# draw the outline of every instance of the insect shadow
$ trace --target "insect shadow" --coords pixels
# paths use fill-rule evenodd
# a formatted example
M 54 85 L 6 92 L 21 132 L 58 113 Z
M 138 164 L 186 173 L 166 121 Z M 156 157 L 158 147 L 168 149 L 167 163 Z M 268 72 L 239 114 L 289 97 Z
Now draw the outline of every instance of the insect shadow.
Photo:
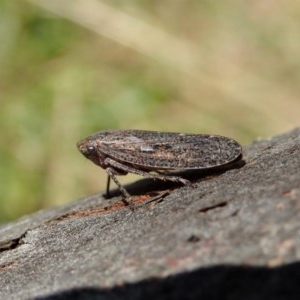
M 231 169 L 239 169 L 243 167 L 246 163 L 243 159 L 225 165 L 216 167 L 208 169 L 178 171 L 174 171 L 163 173 L 164 174 L 179 176 L 188 180 L 193 184 L 201 180 L 201 181 L 211 177 L 215 177 L 220 175 Z M 144 178 L 129 184 L 125 186 L 126 190 L 133 196 L 138 196 L 150 193 L 158 193 L 169 189 L 173 189 L 178 188 L 183 186 L 182 184 L 170 181 L 157 180 L 150 178 Z M 118 188 L 113 188 L 110 193 L 108 198 L 104 192 L 103 196 L 107 199 L 110 199 L 122 195 L 122 194 Z

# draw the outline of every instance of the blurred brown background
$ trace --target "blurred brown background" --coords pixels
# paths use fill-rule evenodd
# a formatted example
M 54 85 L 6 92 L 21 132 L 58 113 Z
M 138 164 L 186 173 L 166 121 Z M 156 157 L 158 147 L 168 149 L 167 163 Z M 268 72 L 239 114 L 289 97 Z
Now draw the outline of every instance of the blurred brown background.
M 266 1 L 168 0 L 111 1 L 89 0 L 38 0 L 18 1 L 0 0 L 0 99 L 1 103 L 0 118 L 1 133 L 0 140 L 0 222 L 5 222 L 44 207 L 61 204 L 104 190 L 106 173 L 88 161 L 77 151 L 75 144 L 78 140 L 94 132 L 108 128 L 134 128 L 154 130 L 220 134 L 234 138 L 243 144 L 247 144 L 260 137 L 266 137 L 280 133 L 299 125 L 300 29 L 300 1 Z M 121 179 L 123 183 L 134 179 L 130 176 Z

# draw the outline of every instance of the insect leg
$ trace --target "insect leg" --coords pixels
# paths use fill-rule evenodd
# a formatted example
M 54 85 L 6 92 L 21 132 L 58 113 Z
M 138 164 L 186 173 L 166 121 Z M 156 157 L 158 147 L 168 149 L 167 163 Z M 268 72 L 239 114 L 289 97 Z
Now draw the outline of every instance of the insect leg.
M 176 176 L 172 176 L 154 173 L 147 172 L 121 163 L 117 161 L 113 160 L 109 158 L 106 158 L 105 161 L 107 164 L 118 169 L 124 170 L 124 171 L 142 176 L 150 178 L 163 180 L 165 181 L 167 180 L 175 182 L 180 182 L 185 185 L 189 185 L 190 181 L 186 179 Z
M 110 190 L 109 192 L 110 186 L 110 178 L 111 178 L 108 174 L 107 178 L 106 193 L 106 197 L 109 198 L 110 196 Z
M 109 177 L 113 179 L 113 180 L 116 184 L 121 192 L 123 194 L 124 198 L 122 201 L 127 205 L 131 204 L 126 200 L 129 199 L 130 201 L 131 197 L 130 195 L 117 179 L 115 175 L 115 173 L 114 168 L 108 167 L 105 170 L 109 176 Z M 107 187 L 109 188 L 109 185 L 110 179 L 108 179 L 108 183 Z

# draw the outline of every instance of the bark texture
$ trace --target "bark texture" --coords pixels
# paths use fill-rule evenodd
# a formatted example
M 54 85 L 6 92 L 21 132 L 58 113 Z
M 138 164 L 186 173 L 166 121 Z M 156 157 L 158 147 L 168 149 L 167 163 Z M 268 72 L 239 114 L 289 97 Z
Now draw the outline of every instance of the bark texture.
M 68 206 L 42 211 L 0 227 L 0 299 L 211 299 L 265 299 L 300 299 L 300 128 L 266 140 L 257 141 L 244 149 L 244 160 L 229 169 L 185 174 L 194 183 L 190 187 L 144 179 L 126 187 L 134 197 L 134 210 L 124 207 L 117 190 L 112 199 L 107 200 L 100 194 L 76 201 Z M 158 195 L 157 199 L 149 202 L 153 195 Z

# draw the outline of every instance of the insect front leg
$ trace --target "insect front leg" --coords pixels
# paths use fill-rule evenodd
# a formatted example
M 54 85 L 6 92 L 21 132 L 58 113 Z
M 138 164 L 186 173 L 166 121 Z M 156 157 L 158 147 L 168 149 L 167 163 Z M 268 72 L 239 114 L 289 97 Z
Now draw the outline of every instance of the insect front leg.
M 166 181 L 166 180 L 174 182 L 180 182 L 185 185 L 188 185 L 192 183 L 189 180 L 182 178 L 178 176 L 172 176 L 154 173 L 152 173 L 138 169 L 128 165 L 120 163 L 120 162 L 113 160 L 109 158 L 106 158 L 105 161 L 108 165 L 112 166 L 118 169 L 126 171 L 126 172 L 136 174 L 141 176 L 150 178 L 154 179 L 158 179 Z
M 112 167 L 107 167 L 105 170 L 110 178 L 114 179 L 113 180 L 116 184 L 123 195 L 125 197 L 121 200 L 123 201 L 125 205 L 129 205 L 130 204 L 128 200 L 132 199 L 130 195 L 126 190 L 121 184 L 118 180 L 115 175 L 123 175 L 123 173 L 120 174 L 119 172 Z M 109 178 L 107 184 L 107 188 L 106 192 L 108 198 L 109 195 L 109 186 L 110 180 Z

